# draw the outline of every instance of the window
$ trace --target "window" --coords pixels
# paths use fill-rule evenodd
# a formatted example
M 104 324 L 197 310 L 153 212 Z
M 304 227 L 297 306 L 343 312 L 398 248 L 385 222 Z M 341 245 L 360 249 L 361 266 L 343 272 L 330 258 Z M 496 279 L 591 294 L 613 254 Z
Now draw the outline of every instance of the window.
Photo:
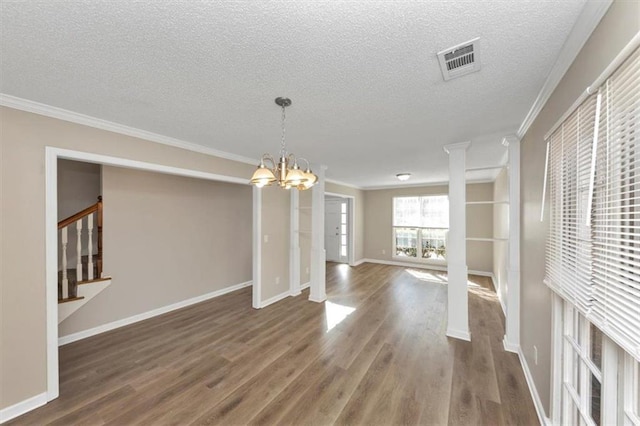
M 589 425 L 612 424 L 640 426 L 640 199 L 640 145 L 640 49 L 636 48 L 602 85 L 586 92 L 591 94 L 555 128 L 547 139 L 550 225 L 547 241 L 545 282 L 554 292 L 554 366 L 552 415 L 554 424 Z
M 435 196 L 409 197 L 394 197 L 393 202 L 393 253 L 394 257 L 444 261 L 446 257 L 446 240 L 449 223 L 449 209 L 448 196 L 443 195 Z
M 564 402 L 562 413 L 563 424 L 592 424 L 601 425 L 601 402 L 602 378 L 601 367 L 602 345 L 602 335 L 596 327 L 592 324 L 571 305 L 567 303 L 564 307 L 563 360 L 563 390 L 562 398 Z
M 570 302 L 562 300 L 559 305 L 554 303 L 554 316 L 558 315 L 561 340 L 560 351 L 554 351 L 554 364 L 560 365 L 561 376 L 554 394 L 559 393 L 559 397 L 553 396 L 558 405 L 552 404 L 552 423 L 564 425 L 599 425 L 616 424 L 628 426 L 640 426 L 640 363 L 593 324 Z

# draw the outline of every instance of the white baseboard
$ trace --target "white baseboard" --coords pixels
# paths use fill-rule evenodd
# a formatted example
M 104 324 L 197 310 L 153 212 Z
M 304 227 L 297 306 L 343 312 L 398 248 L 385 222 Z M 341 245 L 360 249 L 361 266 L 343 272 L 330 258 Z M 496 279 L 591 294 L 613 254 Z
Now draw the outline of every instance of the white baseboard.
M 409 267 L 423 269 L 427 269 L 441 271 L 447 271 L 447 266 L 439 264 L 432 264 L 416 262 L 405 262 L 384 260 L 374 259 L 365 258 L 365 259 L 360 260 L 358 264 L 365 263 L 383 264 L 385 265 L 394 266 Z M 472 270 L 468 270 L 468 273 L 474 275 L 490 277 L 493 279 L 493 273 L 484 271 Z
M 287 297 L 291 296 L 291 293 L 288 291 L 286 291 L 282 293 L 268 299 L 260 303 L 260 308 L 263 308 L 282 300 Z
M 310 287 L 310 282 L 310 281 L 303 284 L 301 284 L 300 289 L 303 290 Z
M 37 408 L 46 404 L 47 402 L 47 392 L 42 393 L 22 401 L 18 403 L 0 410 L 0 423 L 4 423 L 19 416 Z
M 517 352 L 529 389 L 531 395 L 534 403 L 539 420 L 541 425 L 546 426 L 552 426 L 551 420 L 546 416 L 542 402 L 538 393 L 525 357 L 520 346 L 517 346 Z
M 61 346 L 99 334 L 128 325 L 160 315 L 185 307 L 211 299 L 240 289 L 252 285 L 252 281 L 245 282 L 212 292 L 159 308 L 119 320 L 86 330 L 60 337 L 58 340 L 58 345 Z
M 366 262 L 368 260 L 366 259 L 360 259 L 360 260 L 353 262 L 353 264 L 351 266 L 355 267 L 360 265 Z
M 468 331 L 464 331 L 451 329 L 447 329 L 446 334 L 449 338 L 450 337 L 471 342 L 471 336 L 469 332 Z

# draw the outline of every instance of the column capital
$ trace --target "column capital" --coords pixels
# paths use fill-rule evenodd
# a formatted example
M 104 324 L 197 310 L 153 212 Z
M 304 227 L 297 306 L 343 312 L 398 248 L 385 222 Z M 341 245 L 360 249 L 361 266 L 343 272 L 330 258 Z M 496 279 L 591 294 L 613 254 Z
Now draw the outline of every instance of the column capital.
M 444 145 L 443 148 L 446 153 L 449 154 L 454 150 L 467 150 L 471 144 L 471 141 L 464 141 L 466 142 L 462 142 Z
M 502 146 L 503 144 L 506 148 L 507 147 L 511 144 L 515 144 L 520 142 L 520 139 L 515 135 L 508 135 L 502 138 Z

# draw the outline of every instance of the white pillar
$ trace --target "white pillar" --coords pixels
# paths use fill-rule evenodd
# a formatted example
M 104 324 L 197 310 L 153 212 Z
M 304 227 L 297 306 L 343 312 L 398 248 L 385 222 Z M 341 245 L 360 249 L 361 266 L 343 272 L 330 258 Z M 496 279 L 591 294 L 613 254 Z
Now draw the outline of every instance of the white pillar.
M 447 336 L 464 340 L 470 341 L 470 337 L 468 317 L 467 271 L 466 256 L 466 182 L 465 178 L 466 162 L 466 151 L 472 142 L 463 142 L 444 146 L 444 150 L 449 154 L 449 233 L 447 245 L 448 281 L 448 311 Z
M 301 293 L 300 284 L 300 247 L 299 242 L 300 238 L 299 229 L 299 192 L 296 188 L 291 189 L 290 218 L 290 272 L 290 296 L 296 296 Z
M 509 201 L 509 225 L 508 248 L 508 260 L 505 333 L 503 342 L 505 350 L 517 353 L 520 345 L 520 140 L 515 137 L 504 137 L 503 144 L 508 147 Z
M 311 220 L 312 224 L 311 235 L 310 294 L 309 300 L 320 303 L 326 300 L 326 254 L 324 244 L 325 186 L 325 174 L 326 166 L 316 166 L 314 171 L 318 178 L 318 182 L 312 187 L 312 214 Z

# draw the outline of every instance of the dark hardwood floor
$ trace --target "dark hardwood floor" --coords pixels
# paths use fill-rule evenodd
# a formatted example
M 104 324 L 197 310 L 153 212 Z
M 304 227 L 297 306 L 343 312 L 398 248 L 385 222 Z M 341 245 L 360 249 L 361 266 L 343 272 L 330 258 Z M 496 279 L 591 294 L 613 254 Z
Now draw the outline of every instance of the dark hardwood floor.
M 446 338 L 446 274 L 418 269 L 366 264 L 356 267 L 327 264 L 328 303 L 319 304 L 307 301 L 308 291 L 296 298 L 289 298 L 261 310 L 252 310 L 250 287 L 193 306 L 61 347 L 60 352 L 60 398 L 15 420 L 10 424 L 99 425 L 264 424 L 300 425 L 349 424 L 353 425 L 440 424 L 534 425 L 539 423 L 517 355 L 503 350 L 504 318 L 489 278 L 472 276 L 469 301 L 472 342 Z

